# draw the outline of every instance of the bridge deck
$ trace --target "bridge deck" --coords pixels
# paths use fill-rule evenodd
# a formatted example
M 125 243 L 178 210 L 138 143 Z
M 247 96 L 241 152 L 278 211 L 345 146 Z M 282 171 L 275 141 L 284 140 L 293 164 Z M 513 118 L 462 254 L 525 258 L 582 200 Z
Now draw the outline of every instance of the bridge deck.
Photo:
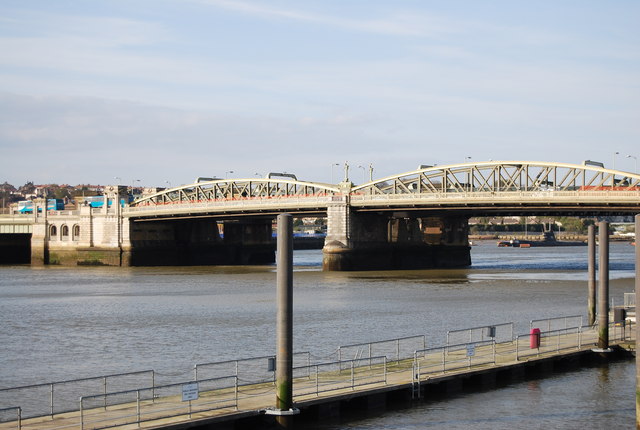
M 508 342 L 485 341 L 431 348 L 415 352 L 414 357 L 394 361 L 372 357 L 340 362 L 330 370 L 321 370 L 321 365 L 311 365 L 305 375 L 294 378 L 294 401 L 299 408 L 325 402 L 334 402 L 345 398 L 427 385 L 503 368 L 528 365 L 532 362 L 588 352 L 597 344 L 597 332 L 591 328 L 574 328 L 542 333 L 539 348 L 530 348 L 529 335 L 521 335 Z M 166 428 L 196 421 L 207 423 L 230 421 L 260 414 L 275 404 L 275 389 L 272 381 L 238 386 L 237 379 L 234 385 L 206 390 L 207 381 L 199 381 L 201 386 L 197 400 L 182 401 L 181 393 L 174 390 L 172 395 L 163 394 L 162 387 L 155 387 L 153 395 L 143 399 L 143 388 L 137 392 L 137 400 L 111 404 L 121 393 L 110 393 L 105 396 L 88 396 L 110 403 L 105 407 L 86 404 L 81 411 L 72 412 L 0 423 L 0 430 L 18 428 L 31 430 L 50 429 L 147 428 Z M 627 342 L 635 330 L 622 331 L 619 327 L 612 337 L 611 345 Z

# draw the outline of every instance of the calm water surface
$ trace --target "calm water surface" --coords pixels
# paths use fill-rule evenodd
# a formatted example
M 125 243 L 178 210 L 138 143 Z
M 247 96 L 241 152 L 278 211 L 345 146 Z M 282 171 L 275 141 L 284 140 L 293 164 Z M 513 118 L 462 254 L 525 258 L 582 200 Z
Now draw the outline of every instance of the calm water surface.
M 275 350 L 275 267 L 255 267 L 120 268 L 0 266 L 0 343 L 1 347 L 0 388 L 153 368 L 159 375 L 159 383 L 189 380 L 194 364 L 272 354 Z M 486 242 L 472 248 L 473 267 L 463 270 L 327 273 L 321 271 L 321 251 L 300 251 L 295 253 L 294 298 L 294 350 L 311 352 L 316 359 L 329 356 L 340 345 L 425 334 L 429 345 L 443 344 L 448 330 L 514 321 L 517 334 L 528 332 L 529 320 L 566 315 L 586 315 L 586 247 L 513 249 L 496 247 L 494 242 Z M 608 426 L 632 428 L 634 420 L 635 364 L 627 361 L 600 368 L 581 369 L 535 381 L 514 384 L 501 389 L 465 395 L 348 423 L 324 424 L 317 429 L 488 428 L 576 428 L 599 429 Z M 622 303 L 624 292 L 634 292 L 634 247 L 624 244 L 611 244 L 611 296 L 615 303 Z

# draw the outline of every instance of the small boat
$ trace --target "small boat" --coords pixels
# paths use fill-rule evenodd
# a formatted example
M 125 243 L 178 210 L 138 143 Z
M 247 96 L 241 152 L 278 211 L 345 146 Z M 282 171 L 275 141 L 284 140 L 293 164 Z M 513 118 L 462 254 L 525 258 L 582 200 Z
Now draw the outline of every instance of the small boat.
M 579 241 L 557 241 L 553 231 L 545 231 L 543 234 L 543 240 L 519 240 L 515 239 L 508 241 L 502 241 L 498 242 L 498 247 L 515 247 L 522 248 L 556 246 L 585 246 L 587 242 Z

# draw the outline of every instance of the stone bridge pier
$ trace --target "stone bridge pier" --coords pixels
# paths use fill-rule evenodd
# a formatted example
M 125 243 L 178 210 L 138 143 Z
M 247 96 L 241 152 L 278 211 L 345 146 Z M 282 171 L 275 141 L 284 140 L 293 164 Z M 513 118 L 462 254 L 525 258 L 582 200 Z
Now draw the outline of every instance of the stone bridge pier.
M 364 211 L 359 212 L 348 204 L 348 196 L 336 197 L 328 207 L 327 228 L 327 235 L 323 251 L 323 270 L 334 271 L 382 270 L 444 268 L 465 267 L 471 264 L 468 236 L 468 218 L 460 216 L 426 216 L 409 211 L 389 212 L 382 211 L 378 212 Z

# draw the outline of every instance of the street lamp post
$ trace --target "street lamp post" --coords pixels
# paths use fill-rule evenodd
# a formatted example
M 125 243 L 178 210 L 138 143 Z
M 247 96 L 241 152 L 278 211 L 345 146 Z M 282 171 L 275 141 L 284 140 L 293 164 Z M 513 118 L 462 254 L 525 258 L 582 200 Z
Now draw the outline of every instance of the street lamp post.
M 334 181 L 334 167 L 341 165 L 338 163 L 334 163 L 332 164 L 331 165 L 331 182 L 333 185 Z
M 612 159 L 613 163 L 612 162 L 613 170 L 617 169 L 616 168 L 616 155 L 619 155 L 619 151 L 618 153 L 617 151 L 613 153 Z
M 637 157 L 632 155 L 627 155 L 626 158 L 633 158 L 634 160 L 634 173 L 638 173 L 638 166 L 637 161 L 638 163 Z
M 364 166 L 360 165 L 357 167 L 360 168 L 363 170 L 363 183 L 367 182 L 366 181 L 366 171 Z
M 131 193 L 132 197 L 134 193 L 135 183 L 136 182 L 141 182 L 141 180 L 139 179 L 134 179 L 132 180 Z
M 230 171 L 226 171 L 225 174 L 225 179 L 228 179 L 228 175 L 231 174 L 232 174 L 235 172 L 231 170 Z

